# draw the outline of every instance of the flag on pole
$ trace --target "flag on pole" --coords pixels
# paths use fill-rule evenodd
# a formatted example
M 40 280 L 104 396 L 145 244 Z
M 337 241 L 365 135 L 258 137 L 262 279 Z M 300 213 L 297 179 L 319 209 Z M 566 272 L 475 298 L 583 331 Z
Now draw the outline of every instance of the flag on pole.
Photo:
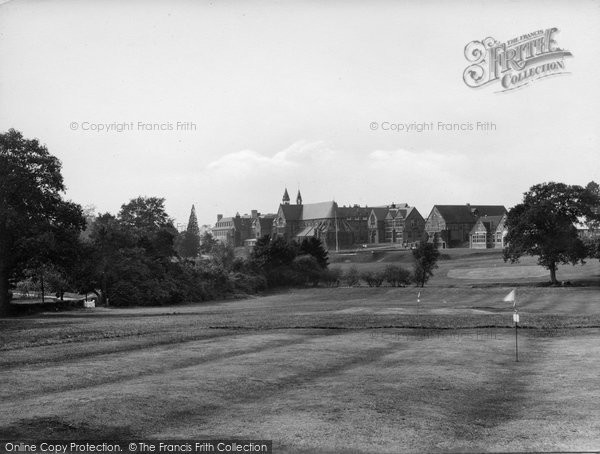
M 506 295 L 503 300 L 503 301 L 508 302 L 513 302 L 513 308 L 517 309 L 516 308 L 516 289 L 514 289 Z

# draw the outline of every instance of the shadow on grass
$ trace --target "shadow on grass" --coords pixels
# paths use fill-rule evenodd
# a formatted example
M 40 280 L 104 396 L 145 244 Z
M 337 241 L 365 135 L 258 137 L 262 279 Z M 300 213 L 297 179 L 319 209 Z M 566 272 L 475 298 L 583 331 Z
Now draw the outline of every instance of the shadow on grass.
M 11 439 L 18 438 L 26 441 L 38 439 L 41 440 L 98 440 L 102 439 L 119 440 L 130 439 L 135 438 L 135 434 L 127 427 L 110 426 L 102 425 L 92 426 L 84 422 L 71 423 L 62 418 L 56 417 L 35 417 L 21 420 L 9 426 L 0 427 L 0 439 Z

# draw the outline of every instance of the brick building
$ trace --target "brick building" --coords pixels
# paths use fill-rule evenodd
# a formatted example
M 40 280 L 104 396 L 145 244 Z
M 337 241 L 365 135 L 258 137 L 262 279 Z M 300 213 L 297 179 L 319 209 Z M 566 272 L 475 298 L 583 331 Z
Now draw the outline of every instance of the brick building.
M 289 195 L 286 188 L 277 213 L 273 222 L 273 235 L 283 237 L 289 241 L 301 241 L 306 238 L 314 237 L 319 238 L 327 249 L 333 249 L 348 248 L 361 241 L 366 241 L 368 232 L 367 225 L 368 209 L 356 206 L 352 207 L 339 207 L 335 201 L 304 204 L 299 190 L 296 199 L 296 204 L 290 204 Z
M 368 220 L 368 233 L 369 243 L 395 243 L 405 245 L 413 244 L 421 240 L 424 231 L 425 221 L 418 211 L 415 207 L 411 207 L 405 203 L 400 204 L 395 204 L 385 207 L 377 207 L 371 208 Z
M 237 247 L 245 245 L 252 245 L 254 241 L 264 235 L 271 235 L 271 229 L 275 215 L 272 214 L 262 215 L 256 210 L 252 210 L 250 215 L 246 214 L 242 216 L 238 213 L 233 217 L 223 217 L 221 214 L 217 215 L 217 221 L 212 229 L 212 234 L 215 239 L 223 243 Z
M 505 226 L 506 218 L 506 214 L 499 216 L 481 216 L 478 218 L 469 235 L 469 247 L 475 249 L 498 248 L 504 248 L 505 244 L 505 237 L 507 232 Z
M 470 247 L 470 233 L 480 217 L 501 217 L 508 212 L 505 207 L 501 205 L 467 205 L 435 205 L 432 209 L 425 223 L 425 230 L 428 234 L 431 242 L 435 236 L 437 237 L 442 248 L 451 247 Z

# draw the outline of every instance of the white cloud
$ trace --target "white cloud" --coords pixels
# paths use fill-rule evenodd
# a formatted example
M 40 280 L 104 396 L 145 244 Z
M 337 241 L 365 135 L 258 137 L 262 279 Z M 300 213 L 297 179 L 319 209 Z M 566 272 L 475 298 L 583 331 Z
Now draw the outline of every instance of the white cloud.
M 252 150 L 244 150 L 228 154 L 209 164 L 203 171 L 201 180 L 207 184 L 203 192 L 212 190 L 218 197 L 214 198 L 212 206 L 205 209 L 231 214 L 248 212 L 253 208 L 264 212 L 276 210 L 284 188 L 287 187 L 293 199 L 297 187 L 301 190 L 305 203 L 335 199 L 341 204 L 377 205 L 394 202 L 407 202 L 418 207 L 425 217 L 433 203 L 463 203 L 469 201 L 473 194 L 472 183 L 467 180 L 472 169 L 466 156 L 459 153 L 446 153 L 400 149 L 367 151 L 360 153 L 345 152 L 321 141 L 314 142 L 300 141 L 271 156 Z

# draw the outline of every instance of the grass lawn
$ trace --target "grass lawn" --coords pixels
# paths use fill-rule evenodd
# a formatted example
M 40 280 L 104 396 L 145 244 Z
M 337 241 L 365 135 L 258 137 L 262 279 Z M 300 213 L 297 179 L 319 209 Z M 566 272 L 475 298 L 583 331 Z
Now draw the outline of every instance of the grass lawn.
M 563 451 L 600 450 L 600 392 L 600 292 L 597 287 L 523 287 L 518 289 L 522 328 L 519 334 L 520 362 L 515 362 L 510 303 L 501 302 L 509 287 L 475 287 L 464 285 L 465 279 L 456 279 L 464 284 L 450 288 L 439 285 L 423 289 L 418 308 L 415 288 L 347 288 L 292 291 L 241 300 L 163 308 L 92 309 L 0 320 L 0 438 L 114 438 L 118 439 L 239 437 L 273 439 L 275 452 Z
M 522 285 L 540 284 L 549 282 L 550 278 L 549 271 L 537 265 L 537 258 L 526 256 L 521 258 L 520 262 L 513 264 L 502 261 L 502 250 L 478 250 L 457 248 L 440 250 L 442 257 L 438 262 L 439 266 L 428 286 L 453 286 L 496 283 Z M 357 250 L 352 253 L 330 254 L 330 261 L 333 267 L 339 268 L 344 271 L 353 266 L 360 271 L 380 271 L 388 264 L 393 263 L 411 270 L 413 262 L 411 250 Z M 576 284 L 588 284 L 592 283 L 596 285 L 600 282 L 600 260 L 595 259 L 587 261 L 585 265 L 558 265 L 557 280 Z

